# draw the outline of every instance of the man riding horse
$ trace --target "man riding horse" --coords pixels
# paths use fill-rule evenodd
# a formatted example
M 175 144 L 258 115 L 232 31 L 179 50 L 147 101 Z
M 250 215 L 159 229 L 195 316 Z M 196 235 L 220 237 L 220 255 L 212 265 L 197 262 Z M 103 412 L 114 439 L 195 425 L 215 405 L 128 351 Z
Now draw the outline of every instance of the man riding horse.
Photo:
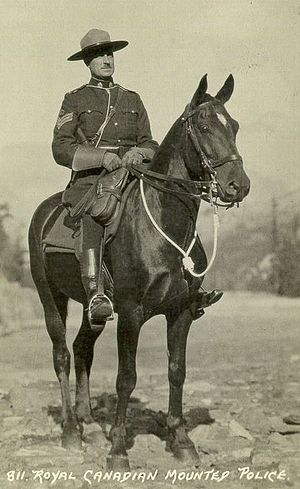
M 128 41 L 111 41 L 108 33 L 98 29 L 92 29 L 81 40 L 81 50 L 68 58 L 68 61 L 83 60 L 92 75 L 88 83 L 66 94 L 55 126 L 52 146 L 55 162 L 73 170 L 71 180 L 63 196 L 63 204 L 72 209 L 76 206 L 97 181 L 103 168 L 109 173 L 119 168 L 125 168 L 151 160 L 159 144 L 153 140 L 148 116 L 140 96 L 136 92 L 126 89 L 115 83 L 112 77 L 114 72 L 114 52 L 127 47 Z M 89 316 L 91 324 L 100 325 L 112 317 L 113 309 L 110 299 L 105 295 L 103 285 L 98 283 L 99 270 L 102 266 L 104 239 L 103 229 L 94 220 L 87 211 L 82 217 L 81 223 L 82 239 L 82 250 L 79 257 L 82 282 L 86 293 L 89 305 Z M 210 292 L 203 291 L 202 300 L 202 307 L 207 307 L 221 298 L 222 292 L 214 290 Z

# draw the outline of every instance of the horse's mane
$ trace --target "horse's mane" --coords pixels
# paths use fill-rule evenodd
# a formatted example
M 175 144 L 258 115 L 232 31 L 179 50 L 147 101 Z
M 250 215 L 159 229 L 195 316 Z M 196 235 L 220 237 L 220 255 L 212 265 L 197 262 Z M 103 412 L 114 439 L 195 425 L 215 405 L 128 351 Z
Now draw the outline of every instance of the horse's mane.
M 162 141 L 151 162 L 151 169 L 158 172 L 163 173 L 167 170 L 166 168 L 166 164 L 170 156 L 170 152 L 174 151 L 175 147 L 179 145 L 183 135 L 182 128 L 182 118 L 186 111 L 188 106 L 187 105 L 183 112 L 177 119 L 171 127 Z M 206 117 L 213 111 L 215 111 L 216 106 L 221 105 L 219 101 L 210 95 L 206 93 L 199 107 L 199 113 L 200 117 Z
M 153 158 L 151 162 L 151 169 L 163 173 L 166 169 L 164 163 L 167 163 L 170 155 L 170 152 L 174 151 L 175 148 L 182 135 L 182 130 L 181 115 L 174 123 L 167 133 L 160 145 Z

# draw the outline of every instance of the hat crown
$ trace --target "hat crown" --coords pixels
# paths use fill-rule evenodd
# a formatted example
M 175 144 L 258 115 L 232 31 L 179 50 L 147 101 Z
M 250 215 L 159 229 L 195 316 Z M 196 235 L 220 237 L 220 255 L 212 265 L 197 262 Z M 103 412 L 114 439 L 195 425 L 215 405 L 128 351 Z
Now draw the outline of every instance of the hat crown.
M 108 32 L 100 29 L 92 28 L 94 29 L 89 30 L 87 34 L 80 40 L 81 51 L 79 51 L 68 58 L 69 61 L 73 61 L 82 60 L 90 52 L 94 54 L 99 50 L 99 56 L 103 50 L 108 49 L 112 52 L 118 51 L 122 49 L 128 45 L 128 41 L 123 40 L 111 41 L 110 36 Z
M 97 29 L 92 29 L 88 31 L 88 32 L 82 39 L 80 43 L 81 49 L 86 49 L 87 47 L 103 43 L 107 43 L 111 42 L 110 36 L 108 32 L 103 30 Z

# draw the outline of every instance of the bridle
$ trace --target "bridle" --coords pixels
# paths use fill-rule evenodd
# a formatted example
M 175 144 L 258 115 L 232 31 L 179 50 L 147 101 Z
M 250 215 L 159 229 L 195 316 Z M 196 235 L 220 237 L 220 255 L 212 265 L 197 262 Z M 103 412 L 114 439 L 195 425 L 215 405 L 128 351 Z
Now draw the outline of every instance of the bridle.
M 234 202 L 228 205 L 217 203 L 217 192 L 216 169 L 228 162 L 237 161 L 243 162 L 239 154 L 232 154 L 216 161 L 209 159 L 205 152 L 201 147 L 195 132 L 192 122 L 192 118 L 204 104 L 199 105 L 196 109 L 190 111 L 190 103 L 181 118 L 181 123 L 186 125 L 186 135 L 190 138 L 195 149 L 199 157 L 200 164 L 209 175 L 209 181 L 199 180 L 200 181 L 180 179 L 148 170 L 144 165 L 132 165 L 129 171 L 135 176 L 140 179 L 140 190 L 145 211 L 153 225 L 164 239 L 166 240 L 181 253 L 182 257 L 183 268 L 187 271 L 194 277 L 199 278 L 204 276 L 211 267 L 216 256 L 217 248 L 217 238 L 219 225 L 219 221 L 217 211 L 217 207 L 226 207 L 227 209 L 234 206 Z M 144 188 L 144 182 L 157 189 L 164 192 L 181 196 L 187 196 L 191 199 L 204 200 L 208 201 L 213 209 L 214 237 L 213 250 L 211 258 L 205 270 L 199 273 L 194 272 L 194 263 L 190 255 L 198 237 L 197 224 L 200 207 L 199 207 L 195 224 L 194 235 L 186 251 L 170 238 L 160 227 L 155 220 L 147 204 Z M 169 186 L 161 185 L 160 181 L 167 182 L 171 182 L 185 188 L 184 191 L 172 189 Z M 185 190 L 191 183 L 198 190 L 199 188 L 201 193 L 195 193 Z
M 131 174 L 160 191 L 167 193 L 184 197 L 190 197 L 188 199 L 203 200 L 218 207 L 224 207 L 228 209 L 234 206 L 234 202 L 227 204 L 222 204 L 217 201 L 217 191 L 218 183 L 216 179 L 216 168 L 233 161 L 242 162 L 240 154 L 232 154 L 219 160 L 212 160 L 207 156 L 205 152 L 201 147 L 192 122 L 192 117 L 201 110 L 202 107 L 211 102 L 205 102 L 190 111 L 190 104 L 188 104 L 181 118 L 181 123 L 186 125 L 186 134 L 190 139 L 198 155 L 201 166 L 209 175 L 209 180 L 200 180 L 184 179 L 178 178 L 152 171 L 147 168 L 147 164 L 139 165 L 132 165 L 129 170 Z M 175 190 L 158 182 L 173 183 L 185 190 Z M 191 187 L 194 187 L 195 191 L 190 191 Z
M 190 110 L 190 104 L 188 104 L 182 117 L 181 118 L 181 122 L 186 124 L 186 133 L 190 138 L 195 149 L 200 158 L 200 162 L 202 166 L 209 174 L 211 178 L 216 176 L 216 172 L 215 169 L 223 165 L 228 162 L 237 161 L 242 162 L 242 157 L 238 154 L 232 154 L 228 156 L 221 159 L 216 160 L 212 160 L 209 158 L 201 147 L 198 139 L 196 135 L 194 127 L 192 123 L 192 118 L 205 104 L 209 104 L 211 102 L 205 102 L 197 106 L 194 110 Z

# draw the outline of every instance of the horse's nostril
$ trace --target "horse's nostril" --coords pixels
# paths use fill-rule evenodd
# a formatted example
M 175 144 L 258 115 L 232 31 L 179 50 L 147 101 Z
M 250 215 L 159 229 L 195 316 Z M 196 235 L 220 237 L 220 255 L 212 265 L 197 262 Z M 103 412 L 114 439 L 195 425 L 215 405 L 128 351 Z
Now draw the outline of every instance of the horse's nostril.
M 234 181 L 233 181 L 229 183 L 228 187 L 233 189 L 235 190 L 239 190 L 239 185 Z
M 239 186 L 235 181 L 231 181 L 227 186 L 226 190 L 227 194 L 233 196 L 237 195 L 237 193 L 240 187 Z

